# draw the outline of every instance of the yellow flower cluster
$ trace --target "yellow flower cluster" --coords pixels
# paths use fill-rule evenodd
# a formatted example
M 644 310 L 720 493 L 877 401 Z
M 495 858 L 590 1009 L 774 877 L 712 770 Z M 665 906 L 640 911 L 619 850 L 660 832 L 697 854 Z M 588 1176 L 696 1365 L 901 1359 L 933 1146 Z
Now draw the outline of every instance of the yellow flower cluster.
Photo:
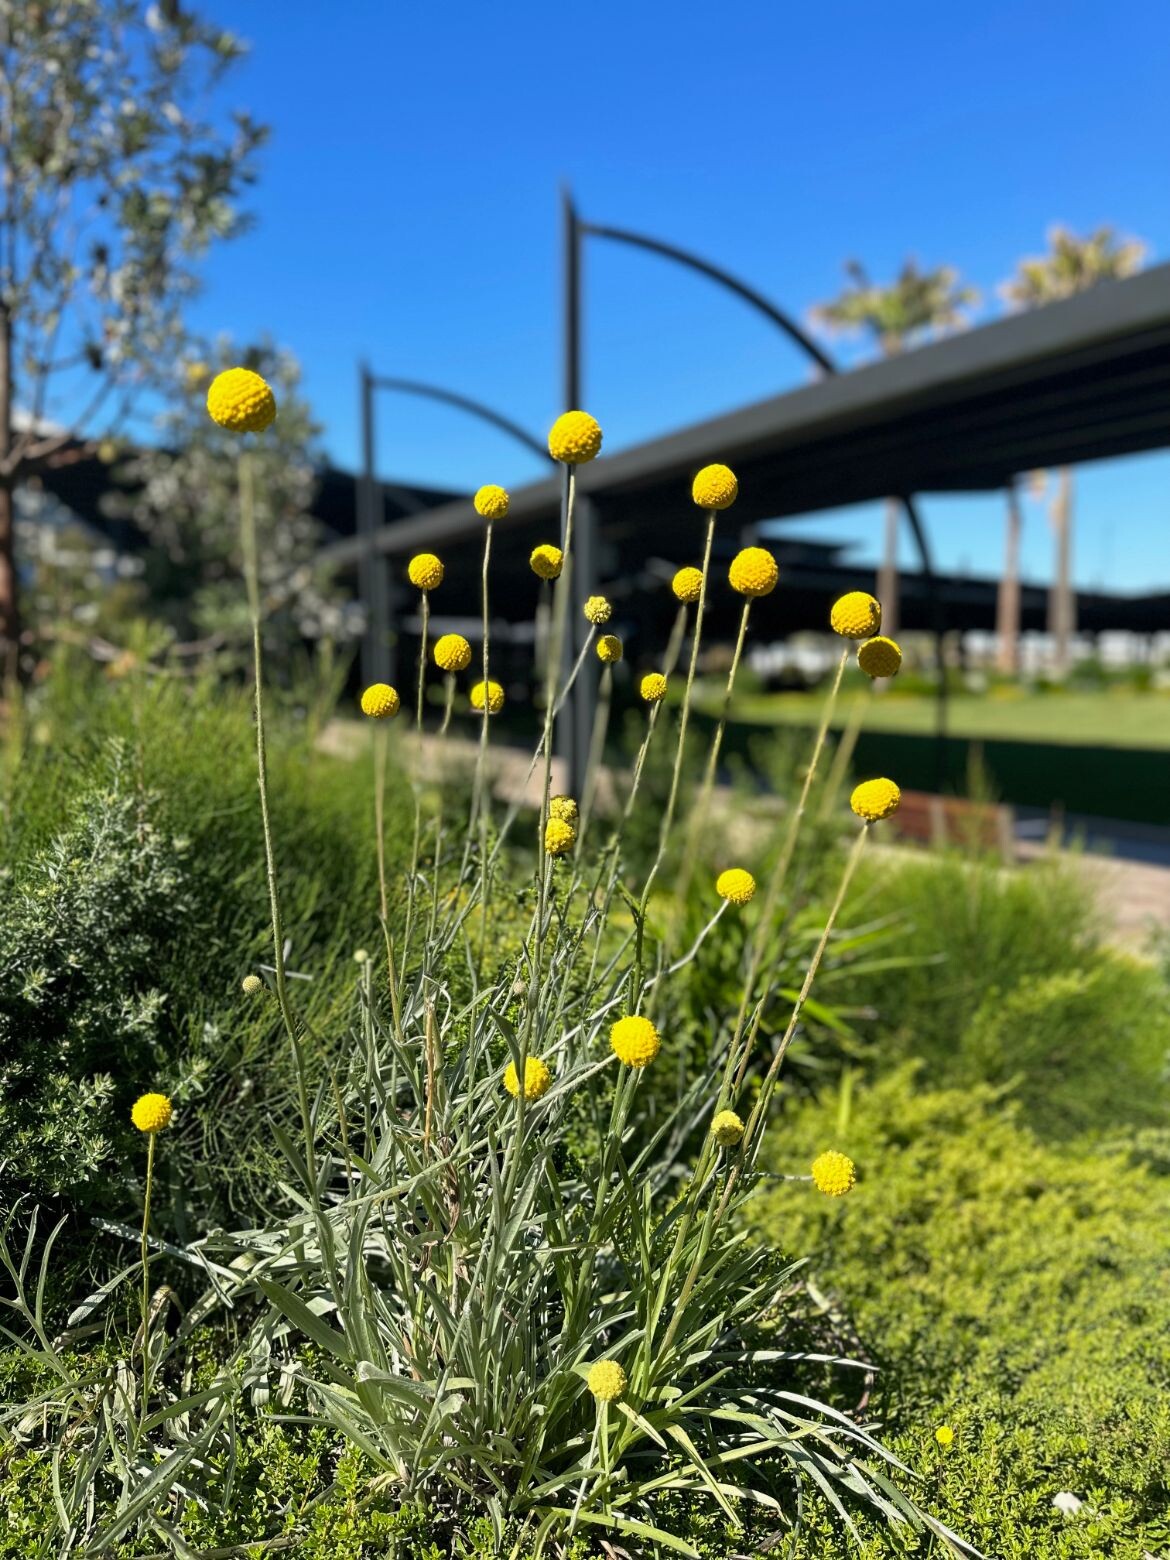
M 262 376 L 247 368 L 235 367 L 218 374 L 209 387 L 206 404 L 209 414 L 218 425 L 236 433 L 265 431 L 275 419 L 277 411 L 274 394 Z
M 552 581 L 560 576 L 563 566 L 563 551 L 553 544 L 540 544 L 530 554 L 530 568 L 541 580 Z
M 544 842 L 546 853 L 551 856 L 558 857 L 565 855 L 571 850 L 576 840 L 576 829 L 568 822 L 558 817 L 550 817 L 546 824 Z
M 716 891 L 720 897 L 734 904 L 742 906 L 750 902 L 756 891 L 756 882 L 751 873 L 741 868 L 729 868 L 720 873 L 716 881 Z
M 647 703 L 656 704 L 664 698 L 667 690 L 667 678 L 660 673 L 648 673 L 642 677 L 639 690 L 641 698 Z
M 396 715 L 400 707 L 400 696 L 393 687 L 385 683 L 375 683 L 366 688 L 361 696 L 361 708 L 365 716 L 376 719 L 386 719 Z
M 811 1175 L 816 1188 L 827 1196 L 836 1197 L 845 1196 L 852 1188 L 856 1181 L 855 1165 L 847 1155 L 835 1150 L 828 1150 L 819 1155 L 811 1164 Z
M 779 576 L 778 566 L 773 555 L 765 549 L 758 547 L 750 547 L 740 551 L 733 560 L 729 569 L 729 583 L 736 592 L 748 598 L 757 598 L 769 594 L 775 589 Z
M 554 459 L 568 465 L 575 465 L 590 462 L 599 454 L 602 443 L 602 430 L 596 419 L 589 414 L 579 410 L 573 410 L 564 413 L 556 419 L 548 435 L 548 449 Z
M 623 1064 L 639 1069 L 643 1068 L 655 1059 L 660 1049 L 660 1037 L 652 1021 L 640 1016 L 626 1016 L 615 1022 L 611 1028 L 610 1041 L 613 1052 Z
M 692 496 L 696 505 L 705 510 L 721 511 L 731 507 L 738 494 L 738 481 L 734 474 L 726 465 L 712 464 L 701 469 L 694 478 L 692 486 Z
M 611 603 L 604 597 L 597 595 L 588 597 L 584 604 L 583 610 L 586 620 L 595 625 L 602 625 L 608 622 L 612 616 L 613 609 Z
M 880 821 L 893 815 L 898 809 L 901 799 L 900 789 L 896 783 L 886 778 L 878 778 L 857 784 L 851 795 L 850 804 L 855 814 L 867 822 Z
M 590 1368 L 587 1379 L 588 1388 L 598 1403 L 606 1404 L 619 1401 L 623 1396 L 627 1388 L 627 1377 L 621 1365 L 616 1362 L 607 1360 L 594 1363 Z
M 620 638 L 611 634 L 600 636 L 596 646 L 596 652 L 600 660 L 605 663 L 610 664 L 621 661 L 623 653 L 623 646 Z
M 560 820 L 575 828 L 577 824 L 579 815 L 578 805 L 575 799 L 567 795 L 555 795 L 550 797 L 548 805 L 549 817 Z
M 131 1112 L 132 1123 L 140 1131 L 148 1135 L 156 1133 L 168 1125 L 172 1116 L 172 1103 L 168 1097 L 159 1093 L 147 1093 L 140 1096 L 133 1105 Z
M 693 604 L 698 602 L 702 593 L 703 577 L 702 573 L 697 567 L 687 566 L 677 570 L 672 580 L 671 589 L 678 600 L 686 604 Z
M 478 515 L 489 520 L 502 519 L 507 515 L 509 504 L 509 495 L 505 489 L 497 485 L 488 484 L 479 488 L 474 496 L 473 505 Z
M 464 636 L 458 634 L 450 633 L 441 636 L 435 643 L 433 653 L 436 664 L 445 672 L 454 673 L 465 670 L 470 663 L 472 656 L 470 644 Z
M 897 643 L 892 638 L 877 636 L 862 643 L 858 651 L 858 665 L 871 679 L 894 677 L 898 672 L 902 662 L 902 653 Z
M 711 1124 L 711 1133 L 721 1147 L 732 1147 L 739 1143 L 743 1136 L 745 1128 L 742 1119 L 732 1110 L 723 1110 L 715 1115 Z
M 505 701 L 504 689 L 499 682 L 489 679 L 486 684 L 482 681 L 475 683 L 470 690 L 469 697 L 473 710 L 480 712 L 486 707 L 488 715 L 495 715 L 503 708 Z
M 436 589 L 444 581 L 444 565 L 436 555 L 429 553 L 422 553 L 415 556 L 410 560 L 407 571 L 409 580 L 417 589 L 426 592 Z
M 525 1060 L 524 1081 L 524 1100 L 538 1100 L 548 1091 L 552 1082 L 552 1074 L 547 1064 L 541 1059 L 530 1057 Z M 520 1094 L 519 1074 L 515 1063 L 510 1061 L 504 1071 L 503 1083 L 506 1090 L 514 1098 L 518 1098 Z
M 254 995 L 262 990 L 263 983 L 260 977 L 252 973 L 243 978 L 241 985 L 241 989 L 245 995 Z
M 949 1425 L 940 1425 L 935 1431 L 934 1437 L 938 1445 L 943 1448 L 948 1448 L 954 1443 L 954 1431 Z
M 831 610 L 831 625 L 834 631 L 843 637 L 857 639 L 867 639 L 877 634 L 881 625 L 881 606 L 874 596 L 860 591 L 846 593 L 835 602 Z

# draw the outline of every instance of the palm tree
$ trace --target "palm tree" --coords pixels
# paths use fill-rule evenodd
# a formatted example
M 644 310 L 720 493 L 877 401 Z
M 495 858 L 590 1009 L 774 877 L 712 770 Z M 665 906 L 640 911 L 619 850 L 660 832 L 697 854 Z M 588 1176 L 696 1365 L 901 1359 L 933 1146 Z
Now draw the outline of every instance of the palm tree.
M 947 265 L 923 272 L 912 258 L 906 261 L 892 284 L 875 284 L 859 261 L 848 261 L 845 268 L 850 282 L 836 299 L 813 308 L 813 319 L 830 330 L 842 333 L 865 332 L 877 341 L 884 356 L 895 356 L 918 342 L 964 327 L 967 323 L 966 309 L 978 302 L 978 292 L 960 284 L 958 270 Z M 896 632 L 898 616 L 898 596 L 896 555 L 899 507 L 894 499 L 887 500 L 883 557 L 878 580 L 878 594 L 883 608 L 883 632 Z
M 1015 274 L 997 289 L 1012 310 L 1030 309 L 1070 297 L 1102 282 L 1127 276 L 1139 270 L 1147 248 L 1141 241 L 1120 238 L 1111 226 L 1103 224 L 1083 239 L 1057 224 L 1048 231 L 1049 253 L 1019 261 Z M 1056 553 L 1054 579 L 1049 598 L 1048 627 L 1054 641 L 1054 665 L 1059 672 L 1066 672 L 1070 664 L 1071 640 L 1076 631 L 1075 598 L 1071 584 L 1073 489 L 1072 472 L 1066 468 L 1060 473 L 1050 511 Z M 1000 665 L 1015 668 L 1019 627 L 1018 536 L 1018 513 L 1009 495 L 1006 560 L 1000 599 Z

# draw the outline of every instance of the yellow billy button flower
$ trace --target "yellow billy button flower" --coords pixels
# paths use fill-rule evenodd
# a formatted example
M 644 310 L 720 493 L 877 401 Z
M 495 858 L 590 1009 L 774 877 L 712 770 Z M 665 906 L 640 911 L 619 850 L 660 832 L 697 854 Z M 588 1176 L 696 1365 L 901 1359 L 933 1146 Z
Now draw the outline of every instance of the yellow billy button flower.
M 146 1093 L 139 1097 L 132 1107 L 131 1114 L 132 1123 L 140 1131 L 148 1135 L 156 1133 L 168 1125 L 172 1116 L 172 1103 L 168 1097 L 159 1093 Z
M 640 680 L 640 696 L 646 703 L 655 704 L 664 699 L 667 689 L 667 679 L 662 673 L 648 673 Z
M 471 647 L 466 638 L 458 634 L 445 634 L 436 641 L 433 652 L 436 664 L 445 672 L 454 673 L 466 669 L 472 658 Z
M 436 555 L 429 553 L 422 553 L 413 557 L 408 564 L 408 579 L 420 591 L 428 592 L 435 589 L 442 584 L 445 572 L 443 563 Z
M 898 673 L 902 660 L 902 653 L 897 643 L 891 638 L 878 636 L 868 640 L 861 644 L 858 651 L 858 665 L 872 679 L 893 677 Z
M 834 631 L 843 637 L 857 639 L 867 639 L 877 634 L 881 625 L 881 608 L 877 599 L 865 592 L 856 591 L 847 593 L 836 601 L 831 610 L 831 625 Z
M 550 797 L 548 807 L 549 817 L 568 823 L 571 827 L 576 827 L 579 815 L 578 805 L 575 799 L 567 795 L 556 795 Z
M 472 686 L 469 696 L 471 705 L 474 710 L 481 712 L 486 708 L 489 715 L 495 715 L 504 707 L 505 695 L 502 685 L 496 681 L 489 679 L 486 684 L 481 680 Z
M 544 843 L 547 854 L 554 857 L 559 857 L 569 853 L 576 840 L 576 831 L 571 824 L 560 818 L 550 817 L 546 824 Z
M 276 418 L 277 409 L 274 394 L 262 376 L 247 368 L 235 367 L 218 374 L 209 387 L 206 404 L 209 414 L 218 425 L 236 433 L 258 433 L 268 428 Z
M 604 1360 L 594 1363 L 590 1368 L 587 1378 L 587 1386 L 599 1405 L 618 1401 L 623 1397 L 627 1387 L 627 1378 L 623 1368 L 615 1361 Z
M 756 882 L 751 873 L 741 868 L 731 868 L 720 873 L 716 881 L 716 890 L 720 897 L 734 904 L 742 906 L 750 902 L 756 891 Z
M 612 616 L 612 604 L 605 598 L 601 596 L 590 596 L 585 602 L 583 608 L 584 616 L 591 624 L 600 625 L 607 623 Z
M 729 569 L 729 582 L 734 590 L 745 597 L 754 598 L 768 595 L 775 589 L 779 576 L 778 566 L 773 555 L 765 549 L 758 547 L 750 547 L 740 551 L 733 560 Z
M 241 989 L 245 995 L 254 995 L 261 991 L 263 983 L 260 977 L 253 973 L 244 977 L 241 983 Z
M 600 637 L 596 646 L 596 652 L 600 660 L 604 663 L 610 664 L 618 662 L 622 659 L 623 647 L 621 639 L 614 635 L 608 634 Z
M 599 454 L 602 444 L 602 430 L 596 419 L 589 414 L 579 410 L 573 410 L 564 413 L 556 419 L 548 435 L 548 449 L 554 459 L 568 465 L 584 464 L 592 460 Z
M 726 465 L 712 464 L 701 469 L 693 479 L 692 494 L 694 503 L 702 509 L 721 511 L 730 507 L 738 496 L 738 481 L 734 474 Z
M 553 544 L 540 544 L 530 554 L 530 567 L 539 578 L 546 581 L 556 580 L 561 573 L 563 566 L 563 551 Z
M 934 1437 L 938 1445 L 943 1448 L 948 1448 L 954 1443 L 954 1431 L 949 1425 L 941 1425 L 935 1430 Z
M 689 605 L 699 602 L 703 583 L 702 571 L 692 566 L 687 566 L 678 570 L 673 577 L 671 587 L 673 593 L 679 601 Z
M 660 1049 L 660 1037 L 652 1021 L 640 1016 L 626 1016 L 614 1023 L 611 1029 L 610 1040 L 612 1050 L 623 1064 L 640 1069 L 645 1067 L 654 1060 Z
M 711 1123 L 711 1133 L 721 1147 L 732 1147 L 739 1143 L 745 1131 L 744 1123 L 736 1113 L 730 1110 L 725 1110 L 716 1114 Z
M 508 511 L 509 503 L 509 495 L 505 489 L 497 485 L 488 484 L 479 488 L 474 496 L 473 503 L 477 514 L 488 520 L 504 519 Z
M 850 805 L 855 814 L 867 822 L 873 822 L 885 819 L 893 815 L 900 805 L 901 795 L 900 789 L 896 783 L 886 778 L 879 778 L 863 782 L 856 786 L 851 794 Z
M 366 688 L 361 697 L 361 709 L 366 716 L 376 719 L 386 719 L 396 715 L 400 707 L 400 696 L 392 686 L 384 683 L 375 683 Z
M 843 1153 L 833 1150 L 822 1152 L 811 1164 L 812 1179 L 818 1190 L 829 1197 L 840 1197 L 848 1193 L 855 1183 L 856 1176 L 854 1162 Z
M 525 1100 L 538 1100 L 548 1091 L 552 1082 L 552 1074 L 547 1064 L 541 1059 L 528 1057 L 525 1062 L 523 1091 Z M 503 1084 L 508 1093 L 514 1098 L 518 1098 L 521 1091 L 518 1071 L 515 1062 L 509 1062 L 503 1074 Z

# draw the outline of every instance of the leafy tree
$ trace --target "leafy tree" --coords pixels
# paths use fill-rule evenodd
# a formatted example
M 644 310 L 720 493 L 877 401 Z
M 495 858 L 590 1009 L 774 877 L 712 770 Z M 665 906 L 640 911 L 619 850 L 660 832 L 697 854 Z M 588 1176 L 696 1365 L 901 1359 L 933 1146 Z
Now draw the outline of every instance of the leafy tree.
M 124 0 L 0 0 L 0 647 L 11 661 L 19 640 L 20 620 L 14 553 L 14 492 L 46 464 L 72 458 L 99 418 L 115 426 L 174 369 L 181 345 L 183 309 L 195 289 L 197 263 L 213 241 L 239 233 L 244 220 L 237 205 L 266 132 L 245 112 L 234 113 L 225 127 L 208 118 L 210 95 L 243 51 L 240 41 L 175 0 L 142 7 Z
M 863 332 L 874 338 L 885 356 L 894 356 L 923 339 L 964 327 L 967 308 L 979 302 L 976 290 L 960 284 L 958 270 L 947 265 L 922 272 L 913 258 L 906 260 L 894 281 L 886 285 L 874 283 L 865 268 L 854 259 L 845 265 L 849 283 L 836 299 L 814 307 L 813 318 L 829 330 L 845 333 Z M 897 570 L 896 559 L 898 504 L 888 499 L 886 510 L 884 557 L 879 577 L 878 593 L 883 605 L 883 631 L 893 634 L 897 625 Z
M 1019 260 L 1015 274 L 1000 285 L 999 294 L 1013 310 L 1031 309 L 1071 297 L 1104 281 L 1119 279 L 1139 271 L 1147 249 L 1142 241 L 1120 238 L 1111 226 L 1103 224 L 1083 239 L 1057 224 L 1048 231 L 1049 253 Z M 1073 489 L 1072 472 L 1066 468 L 1060 472 L 1050 513 L 1056 551 L 1054 581 L 1049 600 L 1049 630 L 1054 639 L 1054 658 L 1057 669 L 1066 672 L 1070 663 L 1071 639 L 1075 631 L 1075 597 L 1071 584 Z

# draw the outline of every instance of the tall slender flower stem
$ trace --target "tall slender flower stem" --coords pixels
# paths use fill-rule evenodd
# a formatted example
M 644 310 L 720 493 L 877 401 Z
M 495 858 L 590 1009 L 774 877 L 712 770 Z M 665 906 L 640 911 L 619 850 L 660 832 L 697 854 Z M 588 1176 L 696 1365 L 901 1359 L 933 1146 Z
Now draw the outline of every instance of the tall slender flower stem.
M 388 985 L 396 1034 L 401 1035 L 401 1008 L 389 914 L 385 853 L 385 798 L 387 767 L 387 732 L 376 724 L 372 733 L 374 752 L 374 806 L 380 913 L 386 953 Z
M 421 845 L 421 796 L 425 758 L 423 725 L 430 608 L 428 591 L 421 592 L 421 625 L 417 677 L 415 730 L 416 734 L 413 785 L 414 813 L 411 854 L 407 880 L 407 899 L 402 954 L 404 970 L 408 963 L 411 938 L 414 922 L 419 854 Z
M 150 1336 L 149 1313 L 149 1230 L 156 1134 L 152 1131 L 148 1136 L 148 1145 L 141 1243 L 142 1289 L 142 1416 L 145 1421 L 149 1411 L 150 1391 L 150 1356 L 149 1352 Z
M 245 580 L 252 628 L 257 768 L 266 868 L 274 946 L 273 956 L 278 1005 L 293 1056 L 310 1196 L 316 1205 L 318 1197 L 314 1135 L 304 1055 L 288 997 L 283 929 L 267 783 L 267 756 L 264 711 L 263 661 L 258 556 L 255 517 L 254 476 L 250 451 L 242 450 L 239 460 L 241 535 Z

